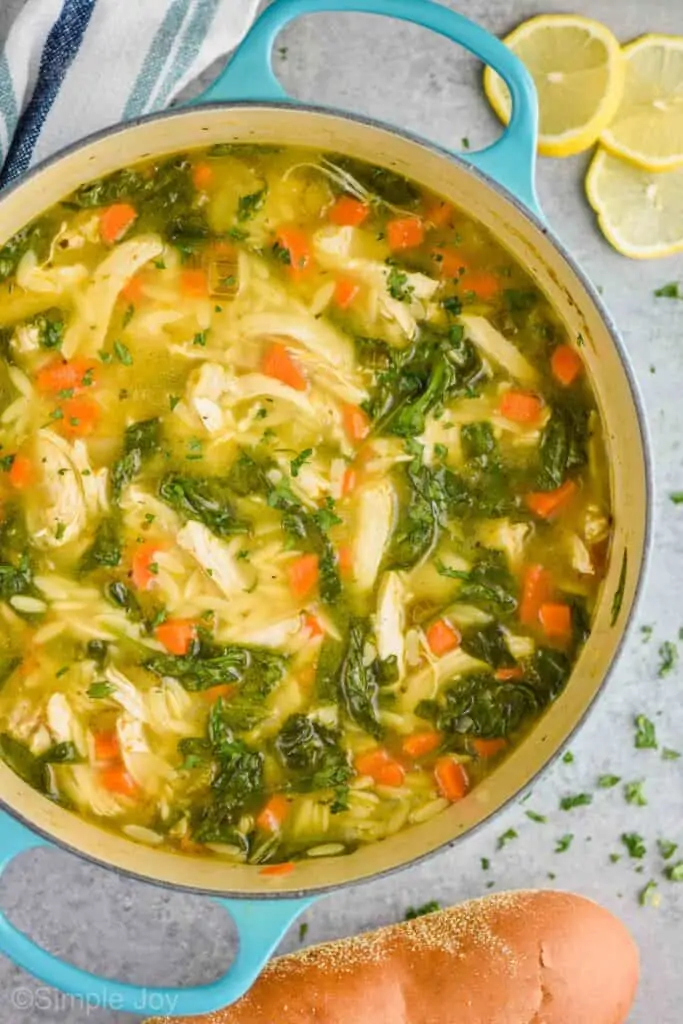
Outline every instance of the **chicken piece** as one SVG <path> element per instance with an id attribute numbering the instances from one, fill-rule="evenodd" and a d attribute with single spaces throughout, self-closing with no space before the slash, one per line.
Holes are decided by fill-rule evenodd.
<path id="1" fill-rule="evenodd" d="M 571 533 L 566 538 L 572 566 L 580 575 L 595 575 L 595 568 L 590 553 L 586 545 L 577 533 Z"/>
<path id="2" fill-rule="evenodd" d="M 413 712 L 417 704 L 422 700 L 435 698 L 441 685 L 462 675 L 473 672 L 487 670 L 486 664 L 468 655 L 462 649 L 457 648 L 419 670 L 407 676 L 399 696 L 397 710 L 402 713 Z"/>
<path id="3" fill-rule="evenodd" d="M 88 268 L 82 263 L 63 266 L 51 266 L 49 260 L 40 265 L 34 250 L 29 250 L 22 258 L 17 268 L 16 280 L 18 285 L 26 291 L 53 296 L 57 296 L 76 287 L 88 278 Z"/>
<path id="4" fill-rule="evenodd" d="M 255 569 L 245 561 L 238 561 L 233 551 L 231 544 L 219 539 L 203 524 L 194 520 L 189 520 L 177 535 L 177 544 L 192 556 L 227 598 L 248 589 L 255 583 Z"/>
<path id="5" fill-rule="evenodd" d="M 163 783 L 168 779 L 172 772 L 170 765 L 151 751 L 145 735 L 145 727 L 140 720 L 124 712 L 117 720 L 116 729 L 123 762 L 127 771 L 139 786 L 149 795 L 158 795 Z"/>
<path id="6" fill-rule="evenodd" d="M 118 703 L 134 718 L 145 723 L 149 718 L 143 695 L 131 681 L 118 670 L 109 665 L 104 672 L 106 681 L 111 684 L 112 690 L 109 697 Z"/>
<path id="7" fill-rule="evenodd" d="M 355 516 L 356 528 L 352 544 L 352 556 L 353 574 L 356 587 L 362 591 L 369 591 L 373 587 L 388 543 L 395 527 L 397 502 L 395 490 L 388 481 L 364 487 L 360 492 L 356 502 Z"/>
<path id="8" fill-rule="evenodd" d="M 59 547 L 69 543 L 83 532 L 87 522 L 88 509 L 82 471 L 86 467 L 87 457 L 67 441 L 47 429 L 40 429 L 37 434 L 34 450 L 36 466 L 40 468 L 41 478 L 34 495 L 35 501 L 28 509 L 27 520 L 34 543 L 43 548 Z"/>
<path id="9" fill-rule="evenodd" d="M 405 623 L 404 605 L 405 601 L 405 586 L 400 573 L 393 571 L 385 573 L 380 584 L 378 595 L 375 632 L 379 657 L 384 660 L 395 657 L 400 680 L 403 676 L 405 671 L 405 639 L 404 635 Z"/>
<path id="10" fill-rule="evenodd" d="M 528 360 L 522 355 L 515 345 L 506 338 L 483 317 L 468 315 L 461 315 L 460 320 L 465 329 L 465 336 L 484 354 L 508 372 L 511 376 L 524 385 L 532 387 L 538 383 L 538 373 Z"/>
<path id="11" fill-rule="evenodd" d="M 307 311 L 296 313 L 257 313 L 244 316 L 239 323 L 240 333 L 247 337 L 265 337 L 290 338 L 315 355 L 319 360 L 347 373 L 352 372 L 355 367 L 355 354 L 353 345 L 350 339 L 331 324 L 314 316 Z"/>
<path id="12" fill-rule="evenodd" d="M 507 518 L 483 521 L 478 528 L 478 537 L 481 543 L 486 547 L 504 552 L 511 570 L 515 571 L 519 569 L 524 558 L 525 546 L 533 531 L 531 524 L 522 522 L 514 523 Z"/>

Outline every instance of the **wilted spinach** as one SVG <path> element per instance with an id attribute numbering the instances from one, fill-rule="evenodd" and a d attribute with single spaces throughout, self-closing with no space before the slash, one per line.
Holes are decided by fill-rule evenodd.
<path id="1" fill-rule="evenodd" d="M 287 719 L 275 742 L 276 750 L 282 763 L 292 774 L 290 785 L 297 792 L 311 792 L 321 789 L 334 789 L 336 799 L 331 811 L 344 809 L 346 805 L 347 783 L 353 773 L 348 755 L 339 744 L 339 737 L 337 733 L 303 714 L 294 714 Z"/>
<path id="2" fill-rule="evenodd" d="M 123 454 L 113 465 L 111 476 L 112 497 L 114 502 L 118 503 L 124 490 L 139 473 L 144 463 L 148 459 L 159 449 L 161 441 L 161 422 L 158 417 L 134 423 L 124 430 Z"/>
<path id="3" fill-rule="evenodd" d="M 249 522 L 238 517 L 233 504 L 233 492 L 228 479 L 217 477 L 190 477 L 171 472 L 164 477 L 159 488 L 159 496 L 167 504 L 178 512 L 186 519 L 198 520 L 209 528 L 217 537 L 227 537 L 249 531 Z"/>
<path id="4" fill-rule="evenodd" d="M 200 641 L 189 654 L 181 656 L 167 655 L 155 656 L 144 662 L 144 667 L 158 676 L 168 676 L 178 679 L 189 692 L 204 690 L 220 684 L 231 683 L 240 684 L 240 698 L 248 700 L 265 697 L 280 680 L 284 672 L 286 657 L 270 649 L 235 645 L 220 646 Z"/>

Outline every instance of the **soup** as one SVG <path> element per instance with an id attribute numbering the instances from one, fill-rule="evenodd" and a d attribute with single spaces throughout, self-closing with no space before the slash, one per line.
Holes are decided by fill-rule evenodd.
<path id="1" fill-rule="evenodd" d="M 13 770 L 47 797 L 137 841 L 286 871 L 296 858 L 342 854 L 440 814 L 494 770 L 565 686 L 590 626 L 611 539 L 609 481 L 599 417 L 580 349 L 522 267 L 465 213 L 392 172 L 331 154 L 287 148 L 220 145 L 129 168 L 83 186 L 0 248 L 0 616 L 0 755 Z"/>

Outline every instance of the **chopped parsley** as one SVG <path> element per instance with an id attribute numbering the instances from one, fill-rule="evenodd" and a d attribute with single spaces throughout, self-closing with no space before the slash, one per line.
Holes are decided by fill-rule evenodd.
<path id="1" fill-rule="evenodd" d="M 670 641 L 665 641 L 660 645 L 659 652 L 660 663 L 657 674 L 659 678 L 663 678 L 672 672 L 676 665 L 678 660 L 678 650 L 676 644 Z"/>
<path id="2" fill-rule="evenodd" d="M 674 855 L 679 845 L 669 840 L 659 839 L 657 842 L 658 849 L 661 856 L 665 861 L 669 859 Z"/>
<path id="3" fill-rule="evenodd" d="M 207 330 L 203 330 L 196 333 L 195 334 L 192 342 L 193 346 L 205 347 L 207 342 Z"/>
<path id="4" fill-rule="evenodd" d="M 617 785 L 621 781 L 621 777 L 613 774 L 604 774 L 598 777 L 598 786 L 601 788 L 611 788 Z"/>
<path id="5" fill-rule="evenodd" d="M 114 691 L 115 687 L 110 683 L 106 681 L 98 681 L 91 684 L 87 691 L 87 696 L 94 699 L 102 699 L 111 695 Z"/>
<path id="6" fill-rule="evenodd" d="M 562 853 L 567 851 L 573 842 L 574 836 L 573 834 L 565 834 L 557 840 L 554 853 Z"/>
<path id="7" fill-rule="evenodd" d="M 309 926 L 307 922 L 302 922 L 299 926 L 299 942 L 303 943 L 309 930 Z"/>
<path id="8" fill-rule="evenodd" d="M 532 810 L 526 810 L 525 815 L 531 820 L 537 823 L 547 823 L 547 817 L 536 812 Z"/>
<path id="9" fill-rule="evenodd" d="M 470 148 L 470 141 L 468 137 L 462 137 L 461 140 L 461 144 L 463 149 L 465 150 L 469 150 Z"/>
<path id="10" fill-rule="evenodd" d="M 130 322 L 135 312 L 135 307 L 133 304 L 129 304 L 126 309 L 123 315 L 122 322 L 122 327 L 125 328 Z"/>
<path id="11" fill-rule="evenodd" d="M 563 763 L 570 764 L 574 762 L 574 754 L 568 750 L 564 754 L 562 758 Z"/>
<path id="12" fill-rule="evenodd" d="M 624 784 L 624 796 L 627 803 L 637 806 L 647 806 L 647 800 L 643 792 L 644 780 L 640 780 Z"/>
<path id="13" fill-rule="evenodd" d="M 432 900 L 416 908 L 410 907 L 406 911 L 404 919 L 406 922 L 437 911 L 440 909 L 440 904 L 436 901 Z"/>
<path id="14" fill-rule="evenodd" d="M 629 856 L 636 859 L 640 859 L 644 857 L 646 853 L 646 847 L 642 836 L 636 833 L 622 833 L 621 840 L 628 852 Z"/>
<path id="15" fill-rule="evenodd" d="M 498 837 L 497 848 L 501 849 L 510 842 L 518 838 L 518 834 L 516 830 L 511 828 Z"/>
<path id="16" fill-rule="evenodd" d="M 677 299 L 683 299 L 683 295 L 680 290 L 678 282 L 670 282 L 656 289 L 654 293 L 655 297 L 661 297 Z"/>
<path id="17" fill-rule="evenodd" d="M 252 218 L 262 207 L 265 201 L 268 192 L 267 185 L 253 193 L 247 194 L 239 197 L 237 208 L 237 218 L 238 222 L 243 222 Z"/>
<path id="18" fill-rule="evenodd" d="M 120 363 L 126 366 L 129 366 L 133 365 L 133 357 L 128 347 L 121 340 L 116 340 L 114 343 L 114 354 Z"/>
<path id="19" fill-rule="evenodd" d="M 656 737 L 655 727 L 652 721 L 642 714 L 638 714 L 635 719 L 636 731 L 634 742 L 636 748 L 641 749 L 657 749 L 658 745 Z"/>
<path id="20" fill-rule="evenodd" d="M 390 268 L 386 281 L 387 288 L 391 297 L 396 300 L 405 302 L 411 300 L 414 289 L 408 282 L 408 276 L 406 272 L 401 270 L 394 264 Z"/>
<path id="21" fill-rule="evenodd" d="M 639 893 L 639 904 L 642 906 L 650 906 L 657 907 L 662 899 L 657 891 L 657 884 L 654 880 L 650 880 Z"/>
<path id="22" fill-rule="evenodd" d="M 683 861 L 680 861 L 675 864 L 667 867 L 664 872 L 666 877 L 669 881 L 679 882 L 683 882 Z"/>
<path id="23" fill-rule="evenodd" d="M 181 396 L 174 395 L 170 395 L 169 400 L 170 410 L 173 411 L 182 399 L 181 400 Z"/>
<path id="24" fill-rule="evenodd" d="M 297 478 L 301 469 L 311 458 L 313 454 L 313 448 L 308 448 L 301 451 L 290 463 L 290 470 L 292 477 Z"/>
<path id="25" fill-rule="evenodd" d="M 683 491 L 676 491 L 674 492 L 670 492 L 669 496 L 672 503 L 676 505 L 683 504 Z"/>
<path id="26" fill-rule="evenodd" d="M 486 871 L 490 869 L 491 863 L 489 858 L 481 857 L 481 868 Z"/>
<path id="27" fill-rule="evenodd" d="M 663 748 L 662 753 L 662 758 L 665 760 L 677 760 L 681 757 L 681 753 L 671 748 Z"/>
<path id="28" fill-rule="evenodd" d="M 560 810 L 568 811 L 574 808 L 591 804 L 593 800 L 593 795 L 586 793 L 581 793 L 564 797 L 560 801 Z"/>
<path id="29" fill-rule="evenodd" d="M 642 625 L 640 631 L 644 643 L 648 643 L 652 636 L 653 632 L 653 627 L 650 625 Z"/>

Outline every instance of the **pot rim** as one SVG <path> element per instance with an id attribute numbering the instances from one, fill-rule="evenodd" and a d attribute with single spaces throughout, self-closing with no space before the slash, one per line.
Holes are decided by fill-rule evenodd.
<path id="1" fill-rule="evenodd" d="M 633 598 L 620 628 L 620 636 L 600 683 L 576 720 L 565 740 L 545 761 L 528 781 L 467 831 L 403 862 L 362 877 L 328 885 L 280 891 L 247 892 L 226 890 L 217 895 L 216 890 L 159 879 L 116 865 L 78 848 L 33 823 L 17 810 L 10 808 L 0 796 L 0 808 L 50 845 L 68 852 L 89 863 L 134 880 L 169 890 L 211 897 L 218 900 L 290 900 L 320 897 L 339 890 L 377 881 L 419 864 L 457 845 L 479 831 L 533 786 L 539 777 L 555 763 L 581 727 L 603 693 L 617 666 L 642 599 L 653 544 L 653 518 L 654 470 L 651 441 L 643 401 L 630 358 L 614 320 L 590 279 L 553 230 L 511 191 L 460 155 L 409 130 L 390 125 L 375 118 L 337 108 L 303 103 L 241 100 L 237 101 L 202 103 L 154 112 L 98 130 L 64 147 L 39 162 L 6 186 L 0 194 L 0 208 L 5 198 L 20 190 L 26 182 L 88 145 L 155 121 L 192 116 L 203 111 L 258 108 L 330 116 L 396 135 L 415 145 L 425 148 L 475 177 L 483 186 L 496 192 L 549 241 L 579 280 L 599 314 L 617 353 L 628 383 L 641 441 L 645 486 L 643 545 Z"/>

